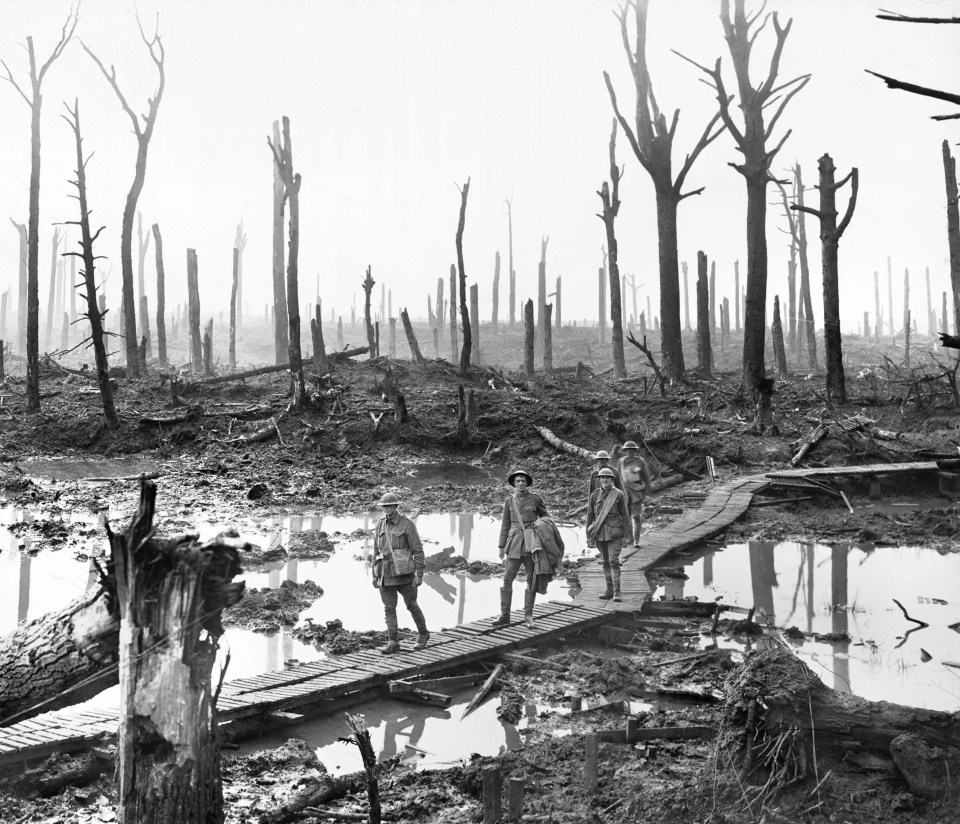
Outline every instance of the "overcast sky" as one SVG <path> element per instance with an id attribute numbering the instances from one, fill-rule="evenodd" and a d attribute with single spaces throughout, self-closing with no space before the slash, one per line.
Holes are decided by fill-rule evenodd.
<path id="1" fill-rule="evenodd" d="M 361 307 L 365 266 L 392 290 L 394 310 L 426 315 L 426 297 L 454 261 L 460 185 L 471 178 L 464 244 L 468 282 L 480 284 L 481 315 L 489 318 L 495 251 L 503 256 L 500 316 L 507 317 L 507 215 L 504 200 L 512 195 L 518 298 L 535 297 L 541 236 L 549 236 L 548 278 L 563 275 L 565 318 L 597 318 L 596 282 L 604 235 L 596 192 L 608 173 L 607 149 L 612 113 L 601 72 L 611 72 L 622 104 L 629 107 L 632 89 L 612 0 L 168 0 L 138 4 L 143 24 L 151 32 L 158 12 L 168 74 L 140 203 L 146 227 L 157 221 L 163 231 L 169 304 L 184 299 L 186 248 L 198 249 L 203 318 L 228 307 L 232 246 L 240 219 L 249 237 L 244 259 L 246 306 L 260 317 L 271 293 L 272 158 L 265 139 L 275 119 L 290 116 L 295 167 L 301 174 L 301 303 L 313 297 L 317 282 L 326 307 L 348 315 L 353 299 Z M 774 166 L 780 172 L 799 160 L 809 187 L 816 183 L 817 158 L 829 151 L 842 177 L 855 164 L 860 170 L 859 205 L 840 247 L 841 307 L 848 330 L 873 306 L 873 272 L 879 269 L 886 316 L 886 257 L 893 258 L 896 316 L 901 317 L 903 269 L 915 274 L 911 305 L 925 332 L 924 267 L 930 267 L 937 307 L 948 277 L 941 140 L 957 141 L 957 121 L 934 123 L 928 116 L 952 111 L 949 105 L 888 89 L 866 69 L 958 92 L 960 27 L 909 25 L 875 20 L 878 6 L 914 15 L 960 16 L 960 1 L 772 0 L 767 8 L 794 22 L 781 62 L 782 79 L 811 72 L 811 82 L 790 104 L 776 131 L 793 130 Z M 117 306 L 120 276 L 119 242 L 122 207 L 133 176 L 136 143 L 129 121 L 98 69 L 75 41 L 51 68 L 43 86 L 40 290 L 45 307 L 53 223 L 78 216 L 68 183 L 74 168 L 72 133 L 61 118 L 63 103 L 79 97 L 94 221 L 107 226 L 96 251 L 107 256 L 108 303 Z M 719 20 L 719 0 L 650 0 L 648 47 L 653 84 L 663 110 L 681 109 L 674 164 L 680 164 L 717 106 L 701 72 L 669 51 L 674 49 L 705 65 L 722 56 L 729 88 L 735 86 Z M 745 189 L 742 177 L 727 164 L 740 159 L 728 134 L 706 149 L 689 176 L 687 187 L 707 189 L 680 204 L 679 253 L 694 273 L 699 248 L 716 260 L 720 294 L 733 295 L 733 260 L 745 275 Z M 127 0 L 83 0 L 77 34 L 115 71 L 134 111 L 144 112 L 157 78 Z M 0 289 L 16 290 L 18 238 L 7 217 L 26 223 L 29 173 L 29 109 L 11 85 L 0 85 Z M 620 135 L 617 157 L 625 168 L 618 225 L 621 269 L 645 284 L 658 314 L 657 244 L 652 185 Z M 26 79 L 25 37 L 32 34 L 42 61 L 54 45 L 70 6 L 58 0 L 4 0 L 0 53 L 22 84 Z M 785 294 L 787 247 L 781 208 L 769 208 L 769 297 Z M 810 218 L 811 259 L 817 317 L 822 317 L 817 221 Z M 769 25 L 754 52 L 754 78 L 764 74 L 773 37 Z M 151 312 L 156 298 L 152 246 L 147 267 Z"/>

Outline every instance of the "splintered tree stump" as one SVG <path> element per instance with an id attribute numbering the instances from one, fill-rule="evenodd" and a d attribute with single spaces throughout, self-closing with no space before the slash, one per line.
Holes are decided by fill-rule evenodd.
<path id="1" fill-rule="evenodd" d="M 108 528 L 111 557 L 114 565 L 121 622 L 119 653 L 121 689 L 120 724 L 118 736 L 118 823 L 127 824 L 222 821 L 223 805 L 216 708 L 211 687 L 211 675 L 222 630 L 221 611 L 241 599 L 244 584 L 231 581 L 240 570 L 240 542 L 223 536 L 202 544 L 192 535 L 167 540 L 154 536 L 153 523 L 157 487 L 150 481 L 142 481 L 139 507 L 126 533 L 118 534 Z"/>
<path id="2" fill-rule="evenodd" d="M 400 316 L 404 329 L 411 355 L 411 357 L 415 362 L 420 363 L 424 362 L 424 358 L 422 354 L 408 315 L 407 309 L 405 308 L 401 311 Z"/>

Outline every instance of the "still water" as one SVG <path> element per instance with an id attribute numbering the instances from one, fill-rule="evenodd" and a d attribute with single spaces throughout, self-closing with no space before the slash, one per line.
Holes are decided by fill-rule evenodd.
<path id="1" fill-rule="evenodd" d="M 753 542 L 709 553 L 684 568 L 689 579 L 672 581 L 662 589 L 666 597 L 691 597 L 757 609 L 757 620 L 784 628 L 795 627 L 807 633 L 847 633 L 851 638 L 850 642 L 828 643 L 807 639 L 793 648 L 829 687 L 868 698 L 948 711 L 960 710 L 960 668 L 947 666 L 944 661 L 960 662 L 960 553 L 942 554 L 924 548 L 902 548 L 786 542 L 780 544 Z M 905 618 L 893 600 L 898 600 L 912 617 L 930 625 L 920 630 Z"/>

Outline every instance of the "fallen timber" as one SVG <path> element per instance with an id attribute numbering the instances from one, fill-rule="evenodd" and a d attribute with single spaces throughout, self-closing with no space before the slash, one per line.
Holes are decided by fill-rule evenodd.
<path id="1" fill-rule="evenodd" d="M 621 554 L 623 602 L 600 601 L 595 597 L 606 587 L 599 561 L 592 561 L 579 569 L 581 590 L 572 602 L 538 604 L 535 609 L 536 625 L 532 630 L 523 626 L 518 612 L 513 623 L 501 629 L 492 627 L 493 617 L 434 634 L 426 650 L 385 657 L 369 651 L 225 683 L 217 704 L 221 721 L 270 715 L 312 705 L 323 705 L 329 713 L 389 689 L 389 682 L 442 671 L 576 633 L 617 619 L 621 614 L 639 612 L 649 601 L 652 589 L 645 572 L 672 553 L 688 549 L 723 531 L 747 510 L 753 496 L 778 480 L 809 476 L 865 476 L 898 472 L 921 474 L 956 467 L 956 460 L 815 469 L 784 470 L 737 478 L 710 490 L 700 508 L 688 511 L 662 529 L 641 536 L 641 548 L 628 548 Z M 0 729 L 0 766 L 60 751 L 84 749 L 117 731 L 117 716 L 115 710 L 51 713 Z M 37 621 L 49 619 L 55 612 Z"/>
<path id="2" fill-rule="evenodd" d="M 290 363 L 284 363 L 216 376 L 194 381 L 177 382 L 177 390 L 180 391 L 199 386 L 206 386 L 268 374 L 290 371 Z M 369 352 L 369 347 L 359 347 L 353 349 L 327 354 L 327 361 L 341 361 L 357 355 Z M 302 358 L 301 362 L 303 367 L 313 365 L 313 358 Z"/>

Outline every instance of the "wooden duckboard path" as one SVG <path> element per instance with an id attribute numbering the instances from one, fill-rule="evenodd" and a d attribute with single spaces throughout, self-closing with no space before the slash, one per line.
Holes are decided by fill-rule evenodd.
<path id="1" fill-rule="evenodd" d="M 377 650 L 369 650 L 224 683 L 217 704 L 221 722 L 285 711 L 361 693 L 366 697 L 371 689 L 386 689 L 388 682 L 446 670 L 515 649 L 551 641 L 613 620 L 617 614 L 604 610 L 601 602 L 590 604 L 567 601 L 538 603 L 534 608 L 535 626 L 527 629 L 518 610 L 513 612 L 514 621 L 505 627 L 492 627 L 493 616 L 432 634 L 427 648 L 419 652 L 408 648 L 392 656 L 381 656 Z M 43 757 L 52 753 L 83 749 L 115 736 L 119 724 L 116 709 L 52 712 L 0 729 L 0 765 Z"/>
<path id="2" fill-rule="evenodd" d="M 875 464 L 853 466 L 841 466 L 779 470 L 767 473 L 766 477 L 774 481 L 779 478 L 814 478 L 844 476 L 870 476 L 903 473 L 912 473 L 934 471 L 938 471 L 940 467 L 936 461 L 915 462 Z"/>
<path id="3" fill-rule="evenodd" d="M 595 603 L 610 611 L 638 611 L 652 593 L 645 572 L 670 553 L 688 548 L 726 529 L 747 510 L 754 494 L 768 486 L 770 482 L 764 474 L 737 478 L 713 489 L 698 509 L 688 511 L 662 529 L 642 535 L 640 548 L 626 547 L 621 554 L 621 580 L 622 602 L 602 601 L 597 598 L 607 587 L 599 558 L 578 569 L 582 591 L 575 597 L 578 602 Z"/>

